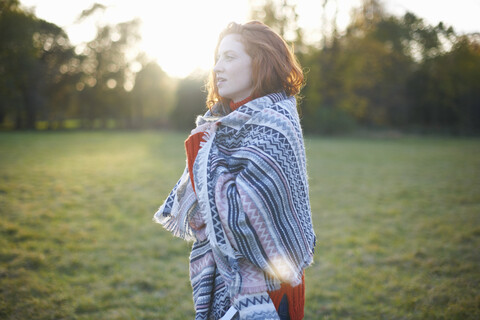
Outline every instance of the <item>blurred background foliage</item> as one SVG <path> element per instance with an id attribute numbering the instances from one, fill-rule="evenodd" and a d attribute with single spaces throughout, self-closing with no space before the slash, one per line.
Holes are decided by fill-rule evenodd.
<path id="1" fill-rule="evenodd" d="M 305 132 L 320 134 L 340 134 L 363 128 L 372 129 L 385 129 L 419 133 L 476 134 L 480 133 L 480 34 L 457 34 L 454 29 L 441 23 L 435 26 L 426 24 L 422 18 L 409 13 L 399 17 L 389 14 L 378 0 L 364 0 L 361 6 L 354 10 L 350 24 L 345 32 L 339 32 L 335 20 L 329 20 L 319 14 L 325 30 L 320 43 L 305 43 L 302 29 L 298 27 L 295 6 L 280 0 L 252 1 L 251 18 L 264 21 L 293 44 L 301 64 L 305 69 L 307 81 L 302 94 L 301 111 Z M 73 47 L 62 28 L 39 18 L 21 6 L 19 0 L 5 0 L 0 2 L 0 126 L 1 130 L 116 129 L 138 129 L 151 128 L 186 129 L 192 127 L 195 116 L 200 113 L 205 103 L 204 81 L 207 75 L 198 71 L 183 79 L 172 78 L 140 51 L 133 55 L 131 50 L 140 40 L 138 19 L 114 25 L 98 25 L 95 40 Z M 97 4 L 83 12 L 79 19 L 85 18 L 98 11 L 109 10 L 102 5 Z"/>

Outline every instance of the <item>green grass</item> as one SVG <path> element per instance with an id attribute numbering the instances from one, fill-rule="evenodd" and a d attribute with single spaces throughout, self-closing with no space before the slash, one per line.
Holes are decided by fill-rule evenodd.
<path id="1" fill-rule="evenodd" d="M 184 168 L 183 134 L 152 132 L 71 132 L 53 133 L 0 133 L 0 319 L 192 319 L 194 315 L 188 273 L 189 244 L 173 237 L 152 221 L 152 215 L 171 189 Z M 471 139 L 409 138 L 386 139 L 320 138 L 308 137 L 306 141 L 311 189 L 311 200 L 317 239 L 315 263 L 306 273 L 307 283 L 306 319 L 479 319 L 480 312 L 480 140 Z"/>

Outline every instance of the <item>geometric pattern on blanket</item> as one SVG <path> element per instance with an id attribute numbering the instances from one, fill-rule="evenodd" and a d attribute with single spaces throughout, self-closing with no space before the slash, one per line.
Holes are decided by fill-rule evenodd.
<path id="1" fill-rule="evenodd" d="M 210 111 L 197 120 L 197 128 L 205 129 L 206 133 L 193 167 L 195 192 L 192 187 L 187 169 L 155 215 L 155 219 L 176 236 L 189 240 L 195 240 L 190 259 L 190 271 L 196 315 L 196 319 L 219 319 L 233 305 L 238 311 L 239 319 L 275 319 L 276 312 L 267 292 L 277 289 L 282 281 L 295 285 L 300 284 L 303 270 L 312 263 L 315 240 L 311 217 L 304 144 L 294 96 L 289 98 L 283 93 L 277 93 L 253 100 L 229 114 L 219 118 L 213 117 Z M 205 225 L 201 232 L 192 228 L 189 222 L 198 215 L 202 217 Z"/>

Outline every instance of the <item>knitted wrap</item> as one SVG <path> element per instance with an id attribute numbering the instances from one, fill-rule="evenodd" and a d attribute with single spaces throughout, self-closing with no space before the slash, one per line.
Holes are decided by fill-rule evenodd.
<path id="1" fill-rule="evenodd" d="M 301 283 L 303 270 L 312 263 L 315 238 L 311 216 L 303 139 L 294 97 L 288 97 L 283 93 L 276 93 L 253 100 L 224 117 L 214 118 L 209 111 L 197 120 L 197 127 L 192 133 L 202 131 L 206 133 L 193 167 L 195 192 L 192 187 L 187 169 L 155 215 L 155 219 L 175 235 L 186 240 L 194 240 L 190 261 L 190 271 L 196 315 L 196 319 L 220 319 L 232 305 L 238 312 L 239 319 L 279 319 L 267 292 L 279 289 L 281 282 L 287 282 L 294 286 Z"/>

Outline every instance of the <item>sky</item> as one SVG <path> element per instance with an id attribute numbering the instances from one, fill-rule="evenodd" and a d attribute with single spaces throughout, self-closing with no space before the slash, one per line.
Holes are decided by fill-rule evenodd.
<path id="1" fill-rule="evenodd" d="M 95 23 L 117 23 L 139 18 L 142 22 L 140 31 L 142 39 L 139 49 L 145 52 L 161 66 L 170 76 L 183 78 L 197 69 L 209 69 L 213 62 L 213 52 L 219 32 L 231 21 L 242 23 L 249 20 L 249 0 L 140 0 L 78 0 L 74 1 L 56 0 L 20 0 L 22 5 L 33 10 L 37 17 L 56 24 L 64 29 L 74 45 L 89 41 L 95 37 Z M 435 25 L 442 21 L 460 33 L 480 32 L 480 0 L 382 0 L 388 12 L 399 16 L 409 11 L 424 19 L 427 23 Z M 296 3 L 300 26 L 307 31 L 307 41 L 319 41 L 321 32 L 322 0 L 290 0 L 291 3 Z M 337 22 L 341 30 L 348 24 L 351 8 L 360 5 L 360 0 L 331 0 L 326 11 L 332 15 L 338 6 Z M 77 18 L 83 10 L 90 8 L 94 2 L 105 4 L 108 8 L 102 16 L 78 23 Z"/>

